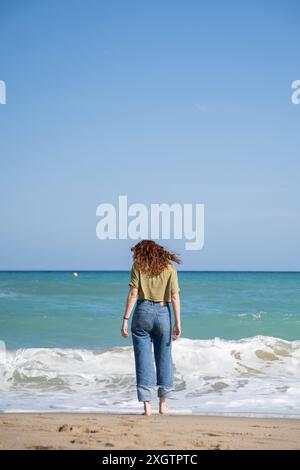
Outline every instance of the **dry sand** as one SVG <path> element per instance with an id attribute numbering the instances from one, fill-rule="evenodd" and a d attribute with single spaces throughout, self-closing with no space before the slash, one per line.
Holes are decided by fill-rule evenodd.
<path id="1" fill-rule="evenodd" d="M 300 420 L 247 418 L 233 417 L 222 417 L 161 415 L 155 414 L 150 417 L 139 415 L 72 414 L 42 414 L 21 413 L 17 414 L 0 414 L 0 449 L 104 449 L 108 450 L 119 449 L 123 450 L 134 449 L 164 449 L 169 450 L 180 449 L 218 449 L 222 450 L 237 449 L 300 449 Z"/>

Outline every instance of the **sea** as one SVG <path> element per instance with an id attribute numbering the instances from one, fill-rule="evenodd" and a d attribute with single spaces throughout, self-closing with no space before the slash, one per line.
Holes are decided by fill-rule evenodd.
<path id="1" fill-rule="evenodd" d="M 142 411 L 136 395 L 134 358 L 131 337 L 124 339 L 120 332 L 130 277 L 130 271 L 115 271 L 79 272 L 76 278 L 72 272 L 1 272 L 0 273 L 0 412 L 71 412 L 138 413 Z M 175 389 L 173 398 L 168 401 L 171 413 L 182 414 L 300 418 L 300 272 L 224 272 L 178 271 L 181 297 L 182 337 L 172 343 Z"/>

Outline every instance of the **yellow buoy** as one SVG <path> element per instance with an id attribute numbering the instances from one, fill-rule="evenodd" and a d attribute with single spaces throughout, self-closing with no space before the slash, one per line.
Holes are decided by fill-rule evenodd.
<path id="1" fill-rule="evenodd" d="M 77 272 L 73 272 L 73 277 L 78 277 L 78 273 Z"/>

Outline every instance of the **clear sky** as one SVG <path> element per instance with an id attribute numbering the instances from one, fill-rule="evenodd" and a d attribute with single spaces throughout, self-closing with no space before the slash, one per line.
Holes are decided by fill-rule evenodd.
<path id="1" fill-rule="evenodd" d="M 52 0 L 44 1 L 0 0 L 0 80 L 6 81 L 7 103 L 0 106 L 0 269 L 128 269 L 131 262 L 129 247 L 136 242 L 131 240 L 101 241 L 96 238 L 96 208 L 102 201 L 117 205 L 119 194 L 127 194 L 129 203 L 205 203 L 205 246 L 200 252 L 184 251 L 184 240 L 159 240 L 163 244 L 181 254 L 184 261 L 182 269 L 211 270 L 300 270 L 300 223 L 299 140 L 300 106 L 291 103 L 291 82 L 300 78 L 299 46 L 300 42 L 299 2 L 295 0 L 209 1 Z"/>

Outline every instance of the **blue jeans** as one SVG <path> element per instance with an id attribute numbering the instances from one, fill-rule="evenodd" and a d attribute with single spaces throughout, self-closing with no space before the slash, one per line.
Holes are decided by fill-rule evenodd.
<path id="1" fill-rule="evenodd" d="M 155 301 L 138 299 L 136 305 L 132 318 L 131 329 L 134 351 L 136 370 L 137 393 L 139 401 L 150 401 L 154 396 L 155 389 L 158 385 L 158 397 L 170 397 L 174 389 L 173 376 L 172 349 L 172 330 L 171 311 L 169 303 L 163 307 L 159 302 Z M 155 372 L 152 356 L 152 342 L 154 349 L 154 355 L 156 370 Z"/>

